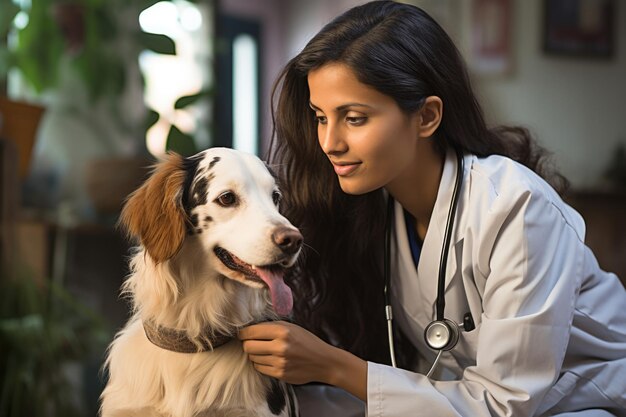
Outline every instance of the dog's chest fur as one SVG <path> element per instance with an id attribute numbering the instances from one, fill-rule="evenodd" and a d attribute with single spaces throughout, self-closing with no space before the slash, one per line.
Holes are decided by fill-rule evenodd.
<path id="1" fill-rule="evenodd" d="M 133 415 L 133 411 L 142 410 L 141 415 L 167 417 L 227 416 L 288 417 L 295 399 L 289 397 L 287 385 L 257 373 L 247 359 L 238 340 L 230 342 L 212 352 L 203 352 L 190 354 L 167 351 L 152 344 L 146 338 L 141 321 L 137 317 L 118 335 L 110 353 L 116 356 L 116 361 L 109 364 L 111 379 L 104 392 L 108 402 L 103 405 L 103 415 Z M 107 407 L 116 408 L 114 404 L 124 404 L 124 410 L 109 414 Z"/>

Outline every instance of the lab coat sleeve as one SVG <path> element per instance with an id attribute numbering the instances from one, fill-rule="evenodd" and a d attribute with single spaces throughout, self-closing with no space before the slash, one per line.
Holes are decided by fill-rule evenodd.
<path id="1" fill-rule="evenodd" d="M 535 415 L 543 398 L 558 377 L 568 343 L 575 302 L 582 275 L 584 245 L 581 236 L 583 232 L 574 228 L 563 211 L 541 192 L 524 191 L 516 195 L 501 195 L 496 198 L 489 213 L 483 215 L 484 220 L 474 238 L 471 260 L 462 260 L 465 266 L 469 261 L 475 273 L 485 279 L 482 322 L 478 333 L 476 365 L 466 368 L 461 379 L 456 381 L 431 381 L 423 375 L 368 362 L 367 402 L 369 417 L 396 416 L 511 416 L 522 417 Z"/>

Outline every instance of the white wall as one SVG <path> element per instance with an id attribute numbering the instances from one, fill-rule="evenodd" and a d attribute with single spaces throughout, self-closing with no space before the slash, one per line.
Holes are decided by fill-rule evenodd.
<path id="1" fill-rule="evenodd" d="M 352 7 L 367 2 L 363 0 L 293 0 L 289 2 L 287 28 L 286 26 L 287 42 L 287 53 L 289 57 L 295 56 L 317 32 L 321 29 L 335 17 Z"/>
<path id="2" fill-rule="evenodd" d="M 514 5 L 514 40 L 513 73 L 508 77 L 476 78 L 475 83 L 490 122 L 520 124 L 529 128 L 543 145 L 553 152 L 557 164 L 576 188 L 599 186 L 602 181 L 602 175 L 610 161 L 614 149 L 618 142 L 626 144 L 626 1 L 617 0 L 616 33 L 616 50 L 612 60 L 601 60 L 547 56 L 541 51 L 542 15 L 542 0 L 515 0 Z"/>

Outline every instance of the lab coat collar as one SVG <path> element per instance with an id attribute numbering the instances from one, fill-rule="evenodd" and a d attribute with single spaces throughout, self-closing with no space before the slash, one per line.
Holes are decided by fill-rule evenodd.
<path id="1" fill-rule="evenodd" d="M 435 306 L 440 262 L 448 213 L 452 200 L 457 171 L 457 159 L 456 154 L 453 150 L 449 150 L 446 155 L 436 200 L 423 244 L 416 274 L 422 299 L 422 305 L 433 306 L 429 320 L 435 317 Z M 460 197 L 454 222 L 446 270 L 445 288 L 447 288 L 455 274 L 457 266 L 455 250 L 455 245 L 462 240 L 466 214 L 463 207 L 468 194 L 468 177 L 472 159 L 471 155 L 464 157 L 464 171 L 461 184 Z M 415 271 L 415 269 L 407 239 L 398 239 L 399 262 L 403 263 L 403 270 Z M 395 233 L 406 233 L 406 227 L 402 207 L 396 200 L 395 205 Z M 420 310 L 426 312 L 426 308 Z"/>

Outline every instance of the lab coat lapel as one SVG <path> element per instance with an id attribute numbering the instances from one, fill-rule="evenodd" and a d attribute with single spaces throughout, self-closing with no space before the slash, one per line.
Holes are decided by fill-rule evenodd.
<path id="1" fill-rule="evenodd" d="M 457 171 L 457 158 L 454 150 L 449 150 L 446 157 L 436 200 L 426 234 L 417 271 L 423 298 L 423 304 L 430 307 L 430 318 L 434 319 L 436 315 L 435 303 L 436 303 L 440 261 L 443 245 L 448 214 L 452 200 Z M 461 225 L 465 222 L 465 216 L 463 208 L 463 202 L 467 194 L 467 175 L 471 161 L 470 157 L 465 157 L 461 194 L 452 232 L 451 244 L 448 255 L 445 282 L 445 289 L 449 286 L 456 272 L 457 267 L 456 244 L 463 239 L 460 231 L 464 229 Z"/>
<path id="2" fill-rule="evenodd" d="M 391 252 L 396 256 L 392 260 L 392 264 L 397 268 L 393 271 L 391 288 L 395 299 L 401 303 L 405 311 L 415 320 L 424 315 L 424 311 L 422 307 L 423 299 L 421 285 L 412 257 L 406 229 L 403 207 L 395 200 L 394 211 L 394 218 L 395 226 L 393 231 L 395 250 Z"/>

